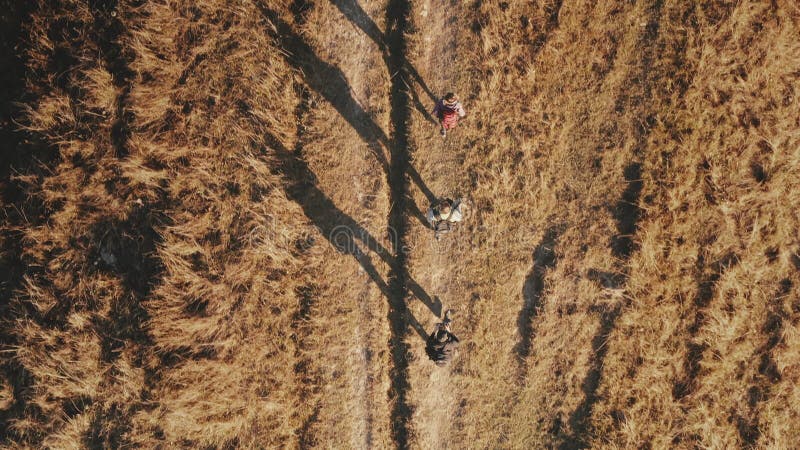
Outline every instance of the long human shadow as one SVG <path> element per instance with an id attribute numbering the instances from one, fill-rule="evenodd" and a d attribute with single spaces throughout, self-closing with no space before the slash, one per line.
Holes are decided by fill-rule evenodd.
<path id="1" fill-rule="evenodd" d="M 538 314 L 542 304 L 542 297 L 544 289 L 544 278 L 548 269 L 555 267 L 556 263 L 556 256 L 554 250 L 557 240 L 562 230 L 557 227 L 550 227 L 533 252 L 533 265 L 525 281 L 522 292 L 523 304 L 518 316 L 517 325 L 520 336 L 520 342 L 514 347 L 522 365 L 530 352 L 531 343 L 533 331 L 532 322 Z"/>
<path id="2" fill-rule="evenodd" d="M 287 63 L 301 72 L 307 85 L 328 101 L 368 145 L 387 175 L 390 169 L 389 158 L 386 153 L 392 144 L 389 138 L 354 97 L 352 89 L 346 80 L 345 74 L 338 67 L 319 58 L 309 44 L 299 35 L 277 13 L 260 2 L 255 2 L 258 8 L 271 25 L 266 32 L 288 52 L 280 52 Z M 431 202 L 435 201 L 435 196 L 412 165 L 408 164 L 406 172 L 411 179 Z"/>
<path id="3" fill-rule="evenodd" d="M 599 399 L 597 393 L 602 375 L 604 359 L 607 353 L 607 340 L 622 310 L 622 305 L 618 303 L 615 307 L 602 311 L 600 322 L 600 329 L 591 342 L 593 354 L 589 370 L 582 384 L 581 388 L 585 395 L 584 401 L 578 406 L 569 419 L 574 434 L 561 445 L 559 449 L 571 449 L 584 448 L 589 444 L 584 440 L 584 436 L 588 431 L 589 426 L 587 422 L 590 418 L 595 403 Z"/>
<path id="4" fill-rule="evenodd" d="M 632 235 L 636 232 L 637 224 L 641 211 L 637 203 L 643 186 L 641 178 L 641 164 L 637 163 L 631 163 L 625 167 L 623 175 L 627 184 L 626 188 L 614 211 L 615 218 L 617 222 L 618 234 L 613 237 L 611 243 L 612 254 L 616 257 L 622 259 L 628 259 L 633 251 L 636 249 L 636 245 L 632 239 Z"/>
<path id="5" fill-rule="evenodd" d="M 774 384 L 781 381 L 782 376 L 775 359 L 774 351 L 778 345 L 784 343 L 785 322 L 790 316 L 783 306 L 784 298 L 790 295 L 793 285 L 791 279 L 785 278 L 779 284 L 779 289 L 769 302 L 768 313 L 761 330 L 767 339 L 752 355 L 750 360 L 758 363 L 758 375 L 754 377 L 754 383 L 747 390 L 749 417 L 738 414 L 735 420 L 739 434 L 745 448 L 757 448 L 762 432 L 759 426 L 761 411 L 758 405 L 768 400 L 773 393 Z"/>
<path id="6" fill-rule="evenodd" d="M 348 254 L 355 258 L 364 271 L 378 287 L 384 296 L 388 298 L 392 295 L 389 285 L 382 277 L 376 268 L 367 250 L 377 255 L 389 265 L 393 264 L 393 256 L 365 229 L 352 218 L 337 207 L 334 203 L 316 184 L 316 176 L 305 161 L 296 153 L 288 149 L 273 135 L 267 133 L 265 138 L 278 162 L 277 172 L 284 176 L 288 183 L 286 192 L 290 199 L 300 205 L 305 215 L 315 225 L 330 244 L 341 253 Z M 441 315 L 442 304 L 437 300 L 432 299 L 418 283 L 407 277 L 406 282 L 411 293 L 424 304 L 437 317 Z M 424 327 L 409 313 L 407 317 L 411 326 L 423 339 L 428 338 Z"/>
<path id="7" fill-rule="evenodd" d="M 622 311 L 622 303 L 611 307 L 601 307 L 600 328 L 592 341 L 593 355 L 589 362 L 590 367 L 582 384 L 584 399 L 574 410 L 569 419 L 571 434 L 559 445 L 559 449 L 588 448 L 588 436 L 591 432 L 591 416 L 595 405 L 599 399 L 597 392 L 602 377 L 607 349 L 607 341 Z M 611 239 L 610 244 L 612 255 L 625 263 L 639 247 L 631 237 L 637 232 L 642 210 L 638 204 L 643 186 L 640 163 L 632 162 L 624 168 L 623 175 L 627 185 L 612 212 L 617 224 L 617 232 Z M 641 63 L 641 70 L 629 80 L 635 85 L 639 79 L 648 80 L 648 75 L 655 50 L 655 41 L 658 35 L 662 1 L 656 0 L 651 7 L 651 16 L 640 42 L 644 50 Z M 589 277 L 600 282 L 606 287 L 619 288 L 628 280 L 628 268 L 619 274 L 593 270 L 589 270 Z M 649 132 L 647 128 L 639 127 L 636 131 L 636 147 L 633 153 L 641 158 L 647 149 L 647 136 Z M 626 90 L 617 100 L 618 105 L 622 105 L 626 102 L 636 105 L 637 98 L 629 96 Z M 650 82 L 644 81 L 642 88 L 642 99 L 650 98 Z M 560 1 L 558 7 L 551 19 L 556 18 L 560 10 Z"/>
<path id="8" fill-rule="evenodd" d="M 590 431 L 590 420 L 594 406 L 599 399 L 597 392 L 600 384 L 607 350 L 606 343 L 622 311 L 622 303 L 609 308 L 601 306 L 600 329 L 592 340 L 592 356 L 589 362 L 589 369 L 583 381 L 581 388 L 584 394 L 584 399 L 574 410 L 569 419 L 572 434 L 565 439 L 559 447 L 560 450 L 583 448 L 587 447 L 586 436 Z M 622 172 L 627 185 L 613 211 L 617 224 L 617 232 L 611 239 L 610 244 L 613 256 L 627 261 L 637 247 L 631 236 L 637 232 L 641 211 L 638 202 L 643 186 L 641 178 L 641 164 L 631 162 Z M 627 282 L 628 272 L 611 276 L 606 273 L 591 269 L 588 277 L 602 282 L 606 287 L 618 288 L 623 280 Z"/>
<path id="9" fill-rule="evenodd" d="M 383 55 L 387 68 L 393 66 L 389 61 L 391 52 L 387 43 L 387 37 L 358 3 L 356 0 L 330 0 L 350 22 L 360 29 L 379 46 Z M 435 102 L 437 98 L 427 85 L 422 77 L 410 61 L 408 61 L 405 55 L 401 55 L 404 70 L 422 89 L 429 98 L 431 102 Z M 411 89 L 410 83 L 406 83 L 416 108 L 425 118 L 428 122 L 435 123 L 435 121 L 422 102 L 414 89 Z M 390 76 L 402 76 L 402 74 L 398 74 L 390 73 Z"/>
<path id="10" fill-rule="evenodd" d="M 716 286 L 724 271 L 738 263 L 739 259 L 734 253 L 728 253 L 720 259 L 708 264 L 706 252 L 700 251 L 695 262 L 696 293 L 693 302 L 696 308 L 694 319 L 687 329 L 686 352 L 682 366 L 684 371 L 683 376 L 674 382 L 672 391 L 673 399 L 679 401 L 694 392 L 697 386 L 697 380 L 701 374 L 701 364 L 708 346 L 705 342 L 695 340 L 696 336 L 707 320 L 708 308 L 717 291 Z M 704 174 L 703 181 L 706 192 L 705 196 L 709 203 L 716 203 L 715 190 L 710 180 L 708 161 L 703 161 L 697 168 Z"/>
<path id="11" fill-rule="evenodd" d="M 696 381 L 700 374 L 702 360 L 709 345 L 703 342 L 696 342 L 696 337 L 707 319 L 708 307 L 716 294 L 716 285 L 719 280 L 726 270 L 738 264 L 739 258 L 733 253 L 728 253 L 720 259 L 707 266 L 705 253 L 700 252 L 695 263 L 697 284 L 695 297 L 693 302 L 696 308 L 694 319 L 687 329 L 688 337 L 686 345 L 687 352 L 683 362 L 684 373 L 683 377 L 674 382 L 672 391 L 673 399 L 679 401 L 693 392 L 697 388 Z"/>

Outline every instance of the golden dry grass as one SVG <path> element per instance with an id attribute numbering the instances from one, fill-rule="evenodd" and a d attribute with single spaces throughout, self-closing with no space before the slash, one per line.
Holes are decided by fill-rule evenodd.
<path id="1" fill-rule="evenodd" d="M 422 282 L 467 316 L 461 332 L 470 338 L 450 379 L 434 381 L 435 369 L 418 364 L 419 424 L 434 421 L 451 402 L 461 406 L 445 420 L 452 447 L 705 447 L 786 447 L 796 439 L 790 425 L 796 415 L 791 337 L 796 316 L 790 303 L 796 294 L 794 186 L 797 105 L 792 86 L 797 81 L 797 10 L 792 4 L 763 5 L 601 2 L 593 5 L 508 3 L 482 4 L 474 14 L 453 13 L 459 29 L 480 29 L 479 33 L 462 33 L 456 41 L 456 71 L 441 70 L 435 37 L 434 6 L 422 6 L 414 20 L 427 26 L 418 33 L 415 58 L 436 90 L 459 89 L 473 115 L 443 144 L 419 114 L 414 159 L 437 195 L 469 195 L 475 208 L 463 232 L 442 248 L 420 229 L 410 264 Z M 443 389 L 453 393 L 451 398 L 425 401 Z M 517 348 L 527 339 L 530 346 L 521 362 Z M 553 247 L 553 264 L 538 259 Z M 524 297 L 536 302 L 524 318 Z M 633 232 L 630 244 L 618 236 Z"/>
<path id="2" fill-rule="evenodd" d="M 800 10 L 793 2 L 663 1 L 634 2 L 306 1 L 39 1 L 3 17 L 4 33 L 23 17 L 16 50 L 4 46 L 3 60 L 23 66 L 13 94 L 3 95 L 3 144 L 15 154 L 3 158 L 2 285 L 1 445 L 11 448 L 382 448 L 404 445 L 421 448 L 791 448 L 797 442 L 800 355 L 798 350 L 800 244 L 797 240 L 800 47 Z M 446 307 L 456 308 L 455 331 L 463 340 L 457 359 L 445 370 L 426 361 L 423 337 Z M 419 218 L 433 195 L 467 198 L 466 221 L 437 242 Z M 469 115 L 445 141 L 428 118 L 434 97 L 451 90 L 460 94 Z M 408 25 L 392 14 L 409 8 Z"/>

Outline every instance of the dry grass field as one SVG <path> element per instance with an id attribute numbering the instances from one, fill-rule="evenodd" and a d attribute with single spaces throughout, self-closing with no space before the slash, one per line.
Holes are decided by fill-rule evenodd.
<path id="1" fill-rule="evenodd" d="M 792 0 L 616 1 L 346 0 L 4 0 L 0 2 L 0 147 L 0 448 L 561 448 L 797 448 L 800 433 L 800 7 Z M 425 337 L 448 307 L 456 311 L 453 329 L 463 342 L 449 367 L 437 367 L 425 357 Z M 464 198 L 465 221 L 436 241 L 422 214 L 438 197 Z M 444 140 L 430 115 L 435 99 L 449 91 L 458 93 L 469 115 Z"/>

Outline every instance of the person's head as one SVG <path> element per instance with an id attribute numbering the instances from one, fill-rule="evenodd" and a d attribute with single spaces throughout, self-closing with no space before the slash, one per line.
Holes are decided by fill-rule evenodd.
<path id="1" fill-rule="evenodd" d="M 458 100 L 455 94 L 451 92 L 449 92 L 445 94 L 444 99 L 445 101 L 449 103 L 453 103 Z"/>
<path id="2" fill-rule="evenodd" d="M 445 215 L 446 216 L 450 214 L 452 207 L 452 201 L 449 199 L 445 199 L 440 202 L 438 210 L 441 215 Z"/>

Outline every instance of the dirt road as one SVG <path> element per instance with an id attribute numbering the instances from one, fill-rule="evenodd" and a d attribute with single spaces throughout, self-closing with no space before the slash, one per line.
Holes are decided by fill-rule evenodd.
<path id="1" fill-rule="evenodd" d="M 445 140 L 438 133 L 438 128 L 430 114 L 435 101 L 449 91 L 456 91 L 468 105 L 473 91 L 466 69 L 458 64 L 459 52 L 475 44 L 473 37 L 463 33 L 467 13 L 463 3 L 437 0 L 427 0 L 416 4 L 412 16 L 415 32 L 411 37 L 412 45 L 409 50 L 409 93 L 415 101 L 415 108 L 410 118 L 410 132 L 409 147 L 415 172 L 419 174 L 420 182 L 411 184 L 412 205 L 407 210 L 410 226 L 408 270 L 421 286 L 416 295 L 412 292 L 408 299 L 410 309 L 428 333 L 449 307 L 455 310 L 454 332 L 462 337 L 468 334 L 472 320 L 468 303 L 470 299 L 459 281 L 459 260 L 463 261 L 466 243 L 462 242 L 464 230 L 436 241 L 424 218 L 425 212 L 435 198 L 465 198 L 469 191 L 468 180 L 460 163 L 467 149 L 467 138 L 457 129 Z M 431 364 L 424 352 L 424 340 L 413 334 L 411 348 L 419 360 L 409 371 L 413 391 L 411 397 L 415 409 L 413 421 L 416 432 L 414 446 L 418 448 L 458 448 L 459 442 L 455 437 L 459 426 L 460 384 L 456 381 L 462 362 L 443 368 Z M 418 296 L 430 297 L 436 307 L 432 312 Z M 466 342 L 462 352 L 467 350 L 471 344 Z"/>

